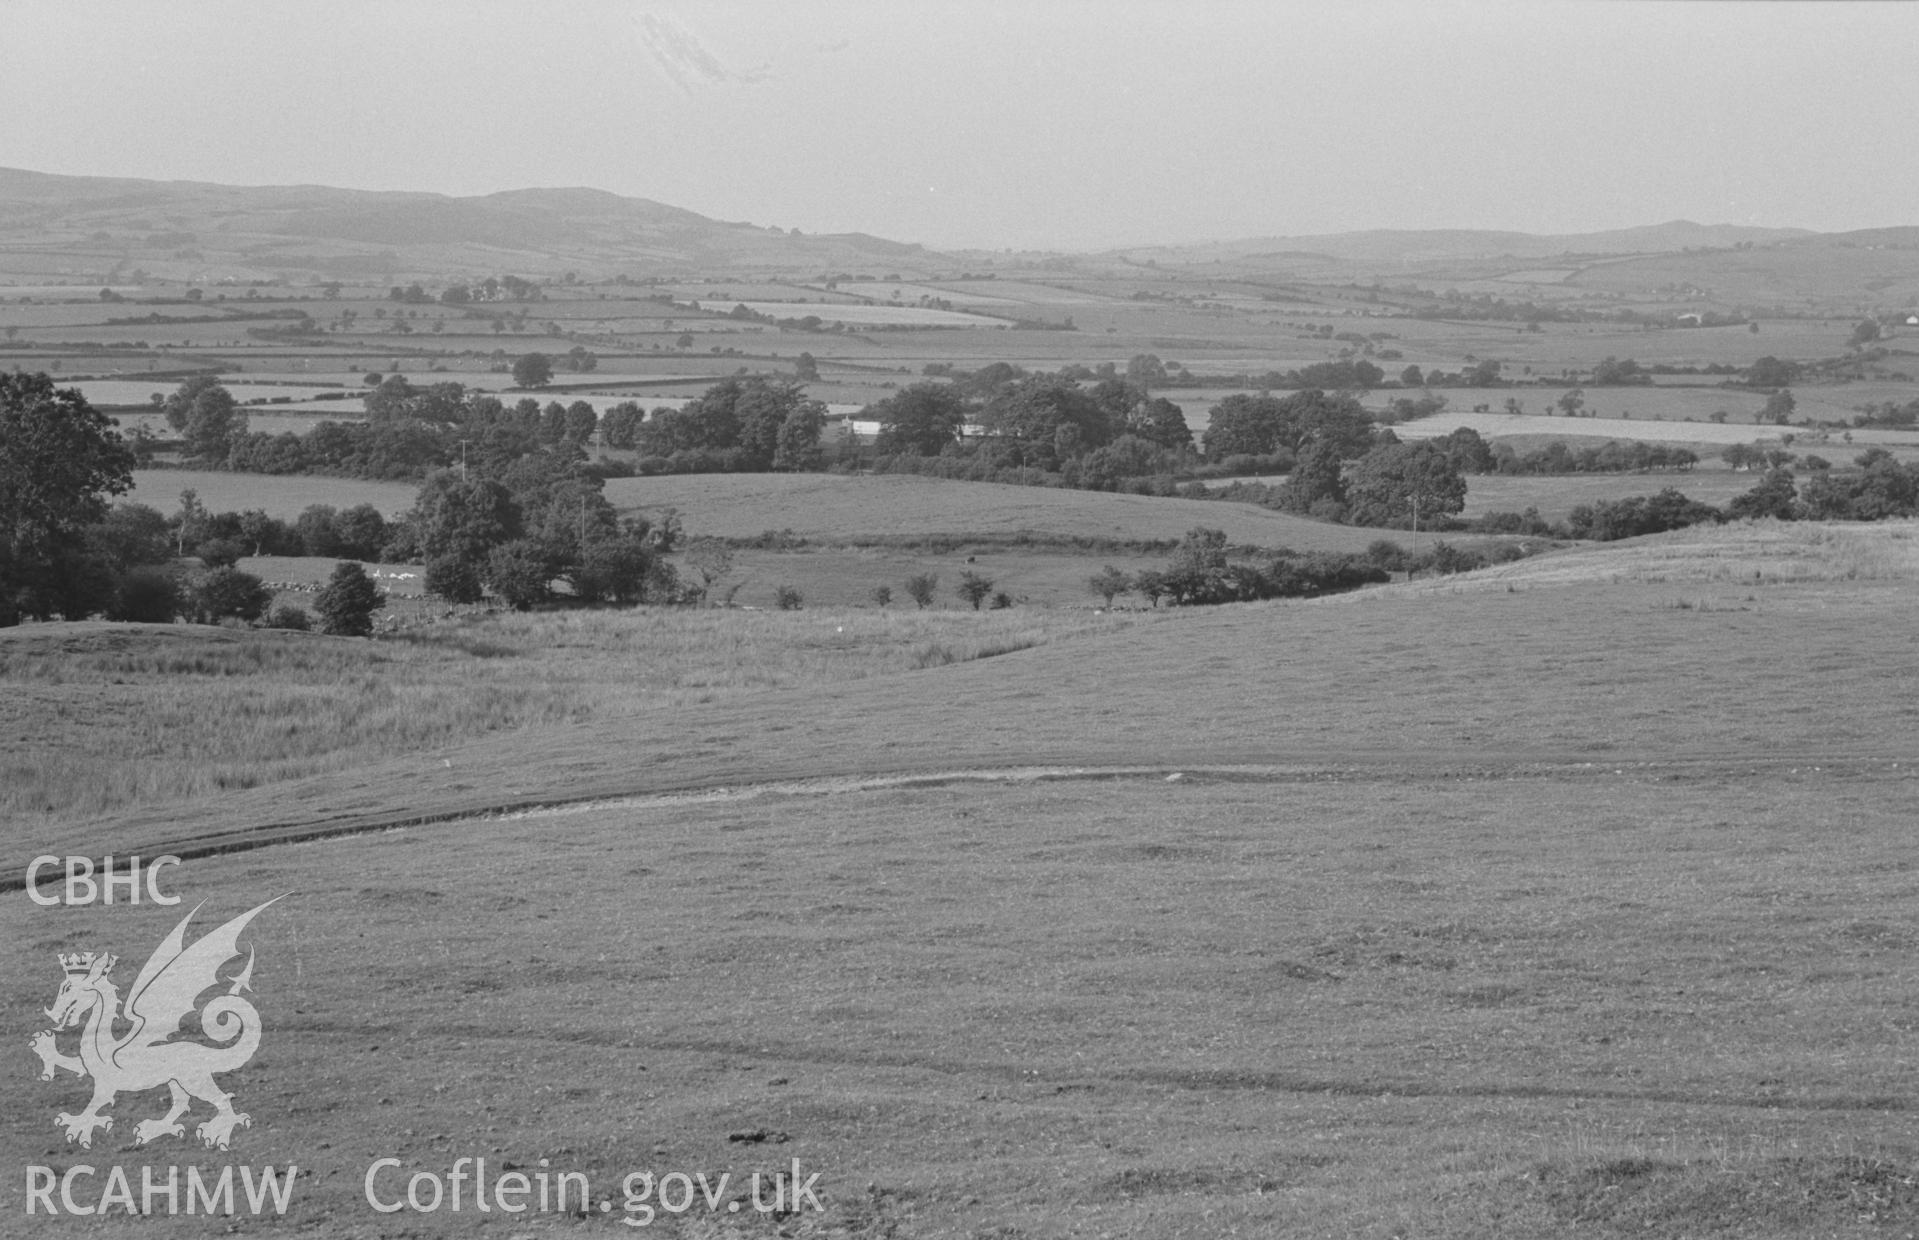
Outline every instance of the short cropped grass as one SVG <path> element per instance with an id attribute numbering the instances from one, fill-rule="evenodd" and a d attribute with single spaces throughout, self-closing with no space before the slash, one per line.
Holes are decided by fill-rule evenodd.
<path id="1" fill-rule="evenodd" d="M 249 931 L 266 1034 L 260 1056 L 226 1082 L 255 1119 L 226 1158 L 303 1170 L 295 1207 L 276 1227 L 351 1237 L 489 1234 L 473 1212 L 378 1217 L 361 1194 L 375 1158 L 443 1176 L 460 1156 L 585 1173 L 600 1196 L 633 1170 L 748 1173 L 799 1161 L 819 1174 L 824 1213 L 785 1220 L 793 1236 L 1512 1237 L 1900 1237 L 1919 1228 L 1913 1125 L 1919 896 L 1908 855 L 1917 784 L 1895 772 L 1684 776 L 1626 771 L 1379 772 L 1328 779 L 1078 781 L 662 802 L 415 829 L 191 862 L 170 876 L 208 925 L 288 891 Z M 180 910 L 44 910 L 16 896 L 0 906 L 0 933 L 27 949 L 0 958 L 0 1022 L 28 1037 L 60 979 L 55 953 L 111 949 L 136 967 Z M 0 1076 L 0 1143 L 37 1164 L 83 1161 L 49 1126 L 85 1089 L 22 1070 Z M 85 1162 L 161 1166 L 202 1156 L 174 1138 L 136 1148 L 116 1130 Z M 703 1207 L 658 1231 L 705 1238 L 771 1232 L 718 1226 Z M 205 1220 L 159 1216 L 128 1225 L 151 1237 L 189 1236 Z M 574 1218 L 528 1216 L 499 1234 L 572 1234 Z M 122 1125 L 157 1112 L 161 1094 L 121 1099 Z"/>

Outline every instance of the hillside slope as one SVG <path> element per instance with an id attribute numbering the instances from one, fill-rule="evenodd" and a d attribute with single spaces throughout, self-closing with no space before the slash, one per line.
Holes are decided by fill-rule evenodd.
<path id="1" fill-rule="evenodd" d="M 1477 589 L 1474 576 L 1312 602 L 1199 609 L 1116 633 L 1072 638 L 969 662 L 820 689 L 775 692 L 513 733 L 458 748 L 117 818 L 79 832 L 101 850 L 173 844 L 227 831 L 338 830 L 469 815 L 510 807 L 773 781 L 1039 767 L 1280 768 L 1299 778 L 1341 778 L 1340 772 L 1562 769 L 1570 779 L 1743 771 L 1774 764 L 1877 765 L 1908 758 L 1904 739 L 1919 718 L 1910 636 L 1887 629 L 1885 617 L 1910 606 L 1914 576 L 1904 556 L 1807 551 L 1823 574 L 1768 572 L 1780 553 L 1771 526 L 1705 533 L 1700 556 L 1718 567 L 1675 584 L 1661 570 L 1568 572 L 1586 552 L 1557 557 L 1561 571 Z M 1768 700 L 1792 703 L 1790 721 L 1753 710 L 1754 669 L 1765 669 Z M 52 841 L 17 841 L 19 856 Z"/>
<path id="2" fill-rule="evenodd" d="M 317 186 L 255 187 L 51 175 L 0 168 L 0 271 L 36 275 L 98 270 L 102 279 L 134 266 L 166 279 L 337 278 L 423 279 L 510 271 L 530 277 L 577 269 L 593 271 L 758 268 L 825 270 L 939 261 L 924 248 L 861 235 L 806 237 L 755 224 L 722 222 L 669 205 L 583 188 L 529 189 L 460 198 L 431 193 L 351 190 Z"/>

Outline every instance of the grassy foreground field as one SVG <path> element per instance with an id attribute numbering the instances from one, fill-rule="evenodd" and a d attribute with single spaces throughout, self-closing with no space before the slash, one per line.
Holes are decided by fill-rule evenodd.
<path id="1" fill-rule="evenodd" d="M 1693 532 L 1328 600 L 1174 612 L 950 665 L 798 680 L 403 754 L 267 786 L 15 831 L 8 851 L 147 851 L 162 840 L 291 823 L 345 829 L 542 803 L 555 807 L 190 860 L 168 880 L 208 924 L 290 890 L 252 931 L 267 1041 L 227 1083 L 255 1118 L 226 1155 L 109 1133 L 84 1161 L 141 1166 L 299 1163 L 302 1179 L 286 1218 L 247 1227 L 349 1236 L 615 1234 L 627 1172 L 732 1174 L 718 1205 L 652 1220 L 660 1235 L 774 1235 L 741 1199 L 746 1175 L 801 1161 L 827 1206 L 782 1221 L 790 1236 L 1902 1236 L 1919 1229 L 1913 819 L 1914 638 L 1902 625 L 1919 574 L 1912 524 L 1848 528 L 1752 526 Z M 585 1174 L 608 1215 L 374 1214 L 361 1187 L 374 1159 L 399 1158 L 385 1195 L 464 1156 Z M 59 979 L 54 953 L 108 948 L 140 961 L 181 910 L 41 909 L 0 895 L 0 926 L 27 950 L 0 958 L 5 1027 L 30 1036 Z M 42 1084 L 25 1067 L 0 1079 L 0 1142 L 23 1163 L 80 1162 L 50 1123 L 84 1094 L 72 1077 Z M 194 1220 L 156 1218 L 101 1229 L 195 1236 Z M 474 651 L 449 662 L 501 677 L 511 661 Z M 818 618 L 734 613 L 743 645 L 760 625 Z M 126 1123 L 159 1109 L 149 1094 L 119 1104 Z M 0 1190 L 0 1218 L 23 1210 L 18 1180 Z"/>

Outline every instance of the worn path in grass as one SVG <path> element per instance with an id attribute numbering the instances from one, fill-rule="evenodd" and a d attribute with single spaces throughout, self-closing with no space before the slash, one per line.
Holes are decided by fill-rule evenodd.
<path id="1" fill-rule="evenodd" d="M 932 1237 L 1503 1236 L 1901 1236 L 1919 1220 L 1912 1170 L 1915 888 L 1907 844 L 1919 783 L 1900 774 L 1771 767 L 1666 778 L 1675 768 L 1359 770 L 1282 785 L 1221 778 L 880 786 L 856 796 L 706 794 L 375 835 L 190 862 L 169 878 L 210 920 L 291 890 L 252 931 L 267 1038 L 255 1060 L 225 1082 L 255 1119 L 222 1157 L 172 1139 L 135 1147 L 124 1127 L 163 1105 L 151 1093 L 118 1102 L 122 1126 L 86 1154 L 62 1143 L 50 1117 L 85 1095 L 80 1081 L 0 1076 L 0 1148 L 19 1163 L 164 1168 L 194 1158 L 303 1168 L 294 1208 L 256 1228 L 373 1237 L 493 1234 L 473 1210 L 381 1218 L 364 1203 L 363 1174 L 378 1157 L 442 1175 L 461 1156 L 580 1172 L 603 1194 L 636 1169 L 747 1173 L 797 1159 L 820 1174 L 825 1211 L 794 1235 Z M 0 957 L 0 1023 L 29 1035 L 60 978 L 55 953 L 145 948 L 177 922 L 180 909 L 42 909 L 0 900 L 0 926 L 27 949 Z M 158 1216 L 121 1224 L 151 1238 L 195 1235 L 205 1219 Z M 530 1215 L 498 1235 L 578 1235 L 573 1217 Z M 660 1234 L 719 1238 L 696 1217 Z"/>
<path id="2" fill-rule="evenodd" d="M 1658 572 L 1622 565 L 1618 584 L 1425 584 L 1320 602 L 1234 606 L 961 664 L 811 690 L 793 690 L 506 734 L 477 743 L 323 776 L 162 807 L 60 832 L 62 844 L 104 852 L 261 830 L 271 833 L 345 830 L 695 788 L 828 777 L 1038 767 L 1269 767 L 1424 772 L 1546 766 L 1574 774 L 1646 763 L 1732 777 L 1747 769 L 1906 763 L 1919 713 L 1919 636 L 1887 619 L 1910 608 L 1909 582 L 1766 582 L 1728 569 L 1726 581 L 1657 582 Z M 15 836 L 22 850 L 56 842 Z"/>

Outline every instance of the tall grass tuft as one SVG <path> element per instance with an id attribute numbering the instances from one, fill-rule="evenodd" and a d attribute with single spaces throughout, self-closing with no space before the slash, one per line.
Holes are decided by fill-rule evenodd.
<path id="1" fill-rule="evenodd" d="M 990 657 L 1084 632 L 1109 631 L 1139 620 L 1086 613 L 828 610 L 773 612 L 644 608 L 470 617 L 373 640 L 341 640 L 273 630 L 244 631 L 192 626 L 34 625 L 0 631 L 0 821 L 79 821 L 128 808 L 271 784 L 412 753 L 425 753 L 500 732 L 587 721 L 778 689 L 824 685 Z"/>

